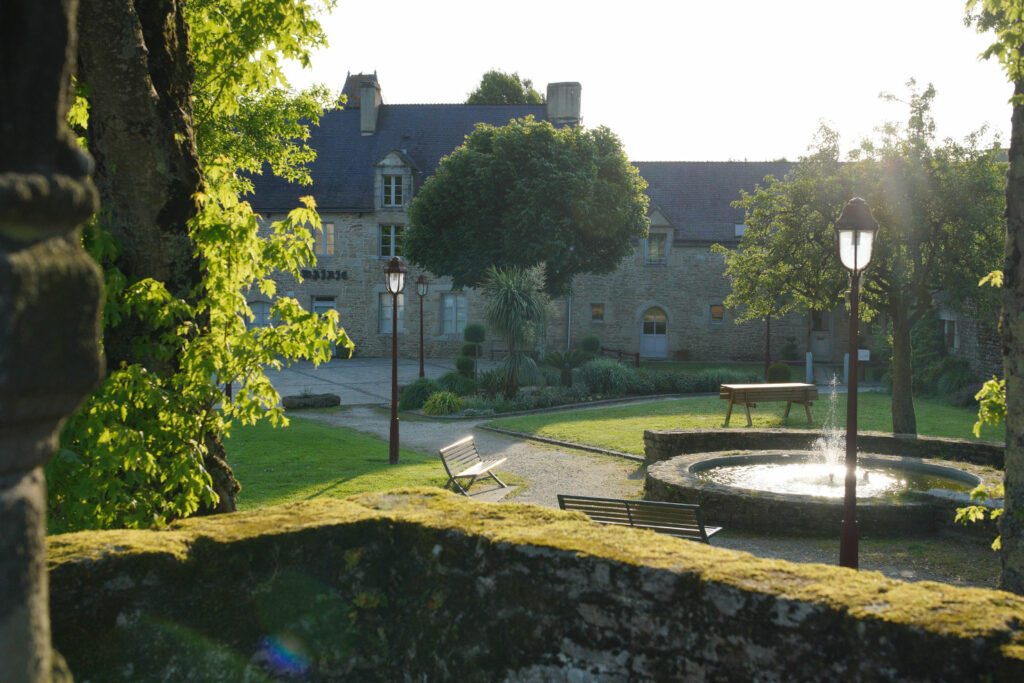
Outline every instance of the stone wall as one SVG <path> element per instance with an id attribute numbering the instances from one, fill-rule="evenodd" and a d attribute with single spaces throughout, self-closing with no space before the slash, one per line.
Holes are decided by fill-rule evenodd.
<path id="1" fill-rule="evenodd" d="M 640 349 L 644 312 L 656 305 L 667 313 L 667 356 L 674 360 L 677 351 L 686 351 L 691 360 L 763 359 L 764 322 L 750 321 L 737 326 L 732 313 L 726 310 L 722 323 L 711 321 L 710 306 L 722 303 L 730 292 L 721 257 L 711 252 L 708 246 L 669 246 L 665 265 L 646 265 L 642 242 L 613 274 L 578 276 L 574 281 L 575 296 L 553 300 L 545 339 L 548 351 L 565 349 L 567 338 L 574 346 L 585 334 L 596 333 L 606 347 L 634 352 Z M 342 325 L 356 344 L 355 355 L 377 357 L 391 354 L 391 337 L 379 331 L 379 295 L 385 291 L 383 270 L 388 259 L 378 257 L 380 224 L 408 224 L 407 213 L 399 209 L 364 213 L 321 212 L 322 222 L 334 225 L 334 254 L 317 256 L 317 264 L 300 283 L 287 274 L 276 274 L 278 294 L 293 296 L 310 311 L 315 297 L 332 299 Z M 456 335 L 441 332 L 442 295 L 451 292 L 450 280 L 426 273 L 432 285 L 424 302 L 424 344 L 427 357 L 453 357 L 463 342 L 460 330 Z M 419 301 L 413 282 L 422 271 L 410 266 L 405 293 L 404 330 L 399 336 L 399 353 L 404 357 L 419 357 Z M 772 321 L 772 353 L 777 358 L 788 337 L 795 341 L 800 358 L 807 349 L 807 325 L 802 314 Z M 476 290 L 466 288 L 467 322 L 483 321 L 484 300 Z M 499 358 L 505 353 L 500 340 L 489 339 L 484 351 L 489 355 L 492 347 Z M 603 304 L 603 320 L 593 321 L 591 304 Z M 845 328 L 838 314 L 834 339 L 842 339 Z M 251 301 L 267 300 L 254 292 Z M 274 221 L 284 214 L 271 214 Z"/>
<path id="2" fill-rule="evenodd" d="M 593 525 L 577 514 L 523 505 L 489 505 L 426 489 L 293 504 L 247 513 L 187 520 L 162 531 L 88 532 L 50 537 L 51 588 L 55 642 L 80 680 L 256 680 L 261 665 L 281 677 L 306 675 L 311 680 L 625 680 L 1024 680 L 1024 599 L 1003 592 L 891 580 L 876 573 L 766 559 L 642 531 Z"/>
<path id="3" fill-rule="evenodd" d="M 678 455 L 719 451 L 774 450 L 809 450 L 821 434 L 811 431 L 776 429 L 752 429 L 739 428 L 708 430 L 644 430 L 645 462 L 651 463 L 669 459 Z M 858 432 L 858 448 L 860 452 L 899 456 L 962 461 L 1002 469 L 1004 445 L 992 442 L 890 434 L 875 432 Z"/>

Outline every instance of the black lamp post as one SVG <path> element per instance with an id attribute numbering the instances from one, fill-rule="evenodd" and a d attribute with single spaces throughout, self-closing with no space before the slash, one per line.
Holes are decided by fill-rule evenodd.
<path id="1" fill-rule="evenodd" d="M 423 306 L 423 301 L 429 290 L 429 280 L 421 273 L 416 280 L 416 286 L 420 304 L 419 313 L 419 377 L 424 377 L 424 329 Z"/>
<path id="2" fill-rule="evenodd" d="M 859 285 L 860 275 L 870 263 L 875 235 L 879 227 L 872 215 L 868 205 L 862 198 L 853 198 L 844 207 L 835 225 L 836 246 L 840 261 L 850 274 L 850 307 L 847 418 L 846 443 L 844 513 L 841 530 L 839 561 L 840 566 L 857 569 L 858 565 L 858 540 L 856 514 L 856 479 L 857 449 L 858 331 Z"/>
<path id="3" fill-rule="evenodd" d="M 392 332 L 392 389 L 389 449 L 389 464 L 397 464 L 399 460 L 399 420 L 397 411 L 398 399 L 398 361 L 397 348 L 398 318 L 398 297 L 404 291 L 407 269 L 400 257 L 395 256 L 391 258 L 385 270 L 387 291 L 393 296 Z"/>

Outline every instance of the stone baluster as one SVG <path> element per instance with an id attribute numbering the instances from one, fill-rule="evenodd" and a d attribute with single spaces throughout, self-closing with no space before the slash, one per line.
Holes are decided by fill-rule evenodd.
<path id="1" fill-rule="evenodd" d="M 97 193 L 89 178 L 90 160 L 78 147 L 65 121 L 71 95 L 70 78 L 75 52 L 75 0 L 38 0 L 0 3 L 0 289 L 0 682 L 49 681 L 55 676 L 50 640 L 45 546 L 46 510 L 43 466 L 55 451 L 58 428 L 102 375 L 98 341 L 101 275 L 81 247 L 77 227 L 97 209 Z"/>

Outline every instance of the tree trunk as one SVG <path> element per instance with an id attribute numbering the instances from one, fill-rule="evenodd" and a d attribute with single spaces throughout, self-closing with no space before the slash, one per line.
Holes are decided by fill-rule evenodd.
<path id="1" fill-rule="evenodd" d="M 901 298 L 894 302 L 891 312 L 891 318 L 893 329 L 892 356 L 892 375 L 893 381 L 891 403 L 891 414 L 894 434 L 917 434 L 916 419 L 913 401 L 911 344 L 911 327 L 910 318 Z"/>
<path id="2" fill-rule="evenodd" d="M 121 250 L 115 264 L 131 284 L 147 278 L 162 282 L 173 296 L 191 301 L 203 275 L 186 224 L 198 211 L 193 197 L 202 184 L 194 133 L 191 99 L 194 73 L 189 54 L 189 39 L 181 2 L 174 0 L 147 1 L 112 0 L 83 3 L 79 13 L 79 56 L 81 81 L 89 87 L 90 112 L 87 143 L 96 160 L 95 180 L 106 215 L 104 219 Z M 148 345 L 136 343 L 156 333 L 143 321 L 126 317 L 114 328 L 105 330 L 104 345 L 109 367 L 116 369 L 123 363 L 139 363 L 164 377 L 176 370 L 177 359 L 160 359 L 147 352 Z M 204 435 L 209 451 L 203 462 L 221 499 L 215 511 L 234 510 L 233 494 L 240 488 L 226 462 L 219 434 Z"/>
<path id="3" fill-rule="evenodd" d="M 1024 265 L 1021 260 L 1024 249 L 1024 106 L 1018 104 L 1013 107 L 1008 179 L 1006 190 L 1007 233 L 1001 327 L 1003 342 L 1004 375 L 1006 382 L 1006 439 L 1004 483 L 1005 487 L 1004 514 L 998 519 L 1001 538 L 1001 588 L 1024 595 Z M 1024 82 L 1016 81 L 1014 94 L 1024 97 Z"/>
<path id="4" fill-rule="evenodd" d="M 192 195 L 202 186 L 192 120 L 191 89 L 194 73 L 188 53 L 189 41 L 181 6 L 174 0 L 134 4 L 131 0 L 83 3 L 79 15 L 80 44 L 79 48 L 80 80 L 89 87 L 90 110 L 87 139 L 96 163 L 95 178 L 105 215 L 101 220 L 108 226 L 121 251 L 115 263 L 130 284 L 150 277 L 165 284 L 172 296 L 188 299 L 202 278 L 186 224 L 197 211 Z M 106 332 L 104 342 L 110 368 L 115 369 L 123 362 L 138 362 L 153 370 L 159 370 L 155 358 L 146 357 L 131 340 L 151 333 L 140 321 L 124 319 L 116 328 Z"/>
<path id="5" fill-rule="evenodd" d="M 766 322 L 764 346 L 764 376 L 767 381 L 768 371 L 770 363 L 770 340 L 771 318 L 771 313 L 769 312 L 766 316 Z"/>

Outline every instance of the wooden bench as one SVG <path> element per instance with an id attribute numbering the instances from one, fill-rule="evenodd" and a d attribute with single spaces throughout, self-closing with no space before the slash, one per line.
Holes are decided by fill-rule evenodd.
<path id="1" fill-rule="evenodd" d="M 507 458 L 484 461 L 478 453 L 473 436 L 471 435 L 439 450 L 439 455 L 449 478 L 445 485 L 468 496 L 468 489 L 476 479 L 482 476 L 490 476 L 502 487 L 507 487 L 492 470 L 505 462 Z M 464 486 L 459 483 L 458 479 L 469 479 L 468 483 Z"/>
<path id="2" fill-rule="evenodd" d="M 604 498 L 558 494 L 559 507 L 564 510 L 581 511 L 594 521 L 606 524 L 637 527 L 686 539 L 709 543 L 709 537 L 721 530 L 722 527 L 706 527 L 702 519 L 699 505 L 638 500 Z"/>
<path id="3" fill-rule="evenodd" d="M 746 413 L 747 427 L 752 426 L 750 407 L 756 407 L 758 402 L 783 401 L 787 403 L 783 418 L 788 418 L 792 403 L 802 404 L 805 409 L 808 423 L 812 423 L 810 408 L 818 397 L 817 387 L 813 384 L 795 383 L 781 383 L 779 384 L 722 384 L 720 388 L 720 398 L 729 400 L 725 423 L 728 426 L 734 404 L 743 404 Z"/>

